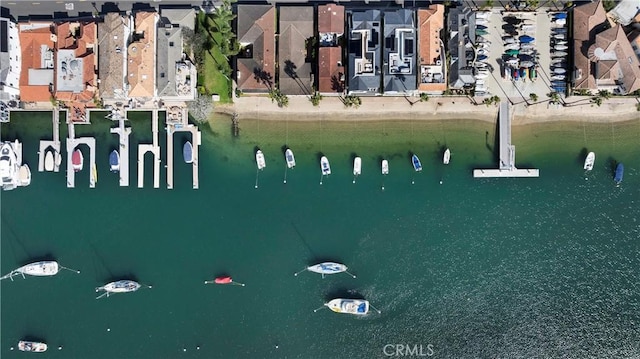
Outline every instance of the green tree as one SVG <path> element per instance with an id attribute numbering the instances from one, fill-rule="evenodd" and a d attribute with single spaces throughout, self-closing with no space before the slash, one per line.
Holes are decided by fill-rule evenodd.
<path id="1" fill-rule="evenodd" d="M 603 102 L 603 98 L 599 96 L 598 96 L 591 98 L 591 103 L 597 105 L 599 107 L 601 106 Z"/>
<path id="2" fill-rule="evenodd" d="M 538 101 L 538 95 L 534 93 L 530 93 L 529 98 L 530 96 L 531 101 L 536 102 Z"/>
<path id="3" fill-rule="evenodd" d="M 311 95 L 310 100 L 312 102 L 313 106 L 318 106 L 323 97 L 319 92 L 314 90 L 314 93 Z"/>
<path id="4" fill-rule="evenodd" d="M 429 99 L 429 97 L 427 93 L 420 93 L 420 102 L 427 102 Z"/>

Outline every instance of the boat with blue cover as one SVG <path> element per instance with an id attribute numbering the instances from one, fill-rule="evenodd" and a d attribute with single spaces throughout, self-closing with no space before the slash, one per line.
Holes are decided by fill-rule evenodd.
<path id="1" fill-rule="evenodd" d="M 614 179 L 615 182 L 618 186 L 622 182 L 624 173 L 624 166 L 622 163 L 618 163 L 616 167 L 616 169 Z"/>
<path id="2" fill-rule="evenodd" d="M 119 154 L 117 150 L 113 150 L 110 155 L 109 157 L 110 171 L 115 172 L 119 172 L 120 158 Z"/>
<path id="3" fill-rule="evenodd" d="M 414 154 L 412 157 L 412 163 L 415 171 L 418 172 L 422 170 L 422 166 L 420 161 L 417 155 Z"/>
<path id="4" fill-rule="evenodd" d="M 192 163 L 193 161 L 193 147 L 191 143 L 191 142 L 188 141 L 184 144 L 183 149 L 183 155 L 184 161 L 188 164 Z"/>
<path id="5" fill-rule="evenodd" d="M 365 300 L 355 299 L 346 299 L 338 298 L 332 300 L 325 304 L 328 308 L 337 313 L 357 315 L 366 315 L 368 312 L 370 307 L 369 302 Z"/>

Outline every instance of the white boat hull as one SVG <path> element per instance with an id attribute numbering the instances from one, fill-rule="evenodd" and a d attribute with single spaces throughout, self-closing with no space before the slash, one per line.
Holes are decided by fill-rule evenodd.
<path id="1" fill-rule="evenodd" d="M 361 159 L 360 157 L 356 157 L 354 160 L 354 165 L 353 172 L 354 176 L 359 176 L 361 173 Z"/>
<path id="2" fill-rule="evenodd" d="M 256 162 L 258 170 L 262 170 L 266 167 L 266 163 L 264 155 L 261 150 L 258 150 L 256 153 Z"/>
<path id="3" fill-rule="evenodd" d="M 29 165 L 24 164 L 20 167 L 19 174 L 20 186 L 28 186 L 31 182 L 31 172 L 28 166 Z"/>
<path id="4" fill-rule="evenodd" d="M 346 265 L 338 263 L 332 262 L 324 262 L 311 266 L 307 267 L 307 270 L 316 273 L 326 275 L 331 274 L 335 274 L 344 272 L 348 269 Z"/>
<path id="5" fill-rule="evenodd" d="M 450 161 L 450 150 L 447 148 L 444 153 L 443 158 L 443 164 L 448 165 Z"/>
<path id="6" fill-rule="evenodd" d="M 288 168 L 294 168 L 296 165 L 295 158 L 292 150 L 291 149 L 287 149 L 285 152 L 285 157 L 287 164 Z"/>
<path id="7" fill-rule="evenodd" d="M 365 300 L 351 299 L 345 299 L 337 298 L 339 299 L 334 299 L 327 303 L 325 305 L 334 312 L 343 314 L 362 315 L 366 315 L 369 310 L 369 302 Z"/>
<path id="8" fill-rule="evenodd" d="M 28 264 L 19 268 L 15 270 L 15 272 L 33 276 L 51 276 L 56 275 L 59 271 L 59 264 L 55 261 L 41 261 Z"/>
<path id="9" fill-rule="evenodd" d="M 45 155 L 44 164 L 44 170 L 50 172 L 54 170 L 54 157 L 53 152 L 49 151 L 47 151 Z"/>
<path id="10" fill-rule="evenodd" d="M 48 348 L 47 344 L 39 342 L 27 341 L 19 341 L 18 346 L 18 350 L 25 352 L 45 352 Z"/>
<path id="11" fill-rule="evenodd" d="M 383 175 L 387 175 L 389 172 L 389 168 L 388 161 L 386 160 L 382 160 L 381 169 L 382 169 L 382 173 Z"/>
<path id="12" fill-rule="evenodd" d="M 321 161 L 321 170 L 323 175 L 329 175 L 331 174 L 331 170 L 329 161 L 326 156 L 322 156 Z"/>
<path id="13" fill-rule="evenodd" d="M 590 152 L 587 156 L 585 160 L 583 168 L 587 171 L 591 171 L 593 168 L 595 161 L 595 154 L 594 152 Z"/>
<path id="14" fill-rule="evenodd" d="M 134 292 L 138 290 L 141 286 L 140 284 L 134 281 L 130 280 L 121 280 L 119 281 L 111 282 L 101 287 L 96 288 L 96 292 L 100 291 L 104 291 L 108 293 L 123 293 Z"/>

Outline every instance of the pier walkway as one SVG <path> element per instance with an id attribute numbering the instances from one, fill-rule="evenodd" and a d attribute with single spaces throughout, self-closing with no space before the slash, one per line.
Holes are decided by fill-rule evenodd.
<path id="1" fill-rule="evenodd" d="M 499 135 L 500 145 L 499 152 L 499 169 L 474 169 L 473 174 L 474 178 L 514 177 L 539 177 L 539 169 L 519 169 L 515 167 L 515 147 L 511 141 L 511 118 L 509 101 L 504 99 L 500 104 L 498 123 L 499 125 Z"/>
<path id="2" fill-rule="evenodd" d="M 160 148 L 158 142 L 158 110 L 154 109 L 152 112 L 152 144 L 138 144 L 138 188 L 143 188 L 144 184 L 144 155 L 148 152 L 152 152 L 154 164 L 154 188 L 160 188 L 160 164 L 161 160 L 160 155 Z"/>
<path id="3" fill-rule="evenodd" d="M 112 128 L 111 127 L 110 132 L 119 136 L 119 149 L 118 151 L 120 156 L 119 175 L 119 186 L 129 186 L 129 136 L 132 131 L 130 127 L 125 127 L 125 123 L 126 117 L 121 115 L 118 111 L 113 111 L 111 119 L 118 122 L 118 127 Z"/>
<path id="4" fill-rule="evenodd" d="M 181 108 L 179 114 L 167 113 L 166 127 L 167 135 L 167 189 L 173 189 L 173 165 L 174 161 L 173 154 L 173 134 L 176 132 L 191 132 L 191 142 L 193 147 L 192 178 L 192 185 L 193 189 L 199 189 L 199 178 L 198 161 L 199 147 L 201 144 L 201 133 L 196 126 L 188 123 L 188 110 L 185 108 Z"/>
<path id="5" fill-rule="evenodd" d="M 66 143 L 67 157 L 67 188 L 75 188 L 75 173 L 72 162 L 72 154 L 76 147 L 83 144 L 87 145 L 90 151 L 89 170 L 89 187 L 94 188 L 97 181 L 97 171 L 95 163 L 96 158 L 95 147 L 95 138 L 89 137 L 75 138 L 75 132 L 74 123 L 70 122 L 68 123 L 69 135 Z"/>
<path id="6" fill-rule="evenodd" d="M 45 171 L 44 165 L 44 161 L 47 150 L 50 146 L 54 152 L 54 172 L 59 172 L 61 161 L 61 156 L 60 149 L 61 145 L 60 140 L 59 127 L 60 123 L 59 118 L 59 110 L 55 109 L 52 112 L 52 136 L 53 140 L 40 140 L 39 145 L 38 171 L 41 172 Z"/>

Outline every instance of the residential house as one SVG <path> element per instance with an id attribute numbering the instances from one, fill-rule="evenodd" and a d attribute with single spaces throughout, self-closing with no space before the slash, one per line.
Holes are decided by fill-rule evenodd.
<path id="1" fill-rule="evenodd" d="M 312 40 L 314 36 L 313 18 L 314 10 L 312 6 L 298 6 L 294 7 L 284 6 L 279 8 L 279 21 L 278 62 L 279 66 L 278 81 L 279 88 L 282 93 L 288 95 L 309 95 L 313 92 L 314 80 L 312 77 L 311 60 L 311 56 L 313 51 L 313 45 Z"/>
<path id="2" fill-rule="evenodd" d="M 475 31 L 470 32 L 469 25 L 469 20 L 472 16 L 472 10 L 467 7 L 457 7 L 449 9 L 448 20 L 449 37 L 448 46 L 451 62 L 448 68 L 449 88 L 455 90 L 460 90 L 471 85 L 475 84 L 475 80 L 472 67 L 468 61 L 466 56 L 467 48 L 471 44 L 469 39 L 470 35 L 475 41 Z"/>
<path id="3" fill-rule="evenodd" d="M 591 90 L 607 90 L 615 94 L 620 94 L 624 95 L 640 89 L 640 64 L 627 38 L 621 24 L 597 34 L 594 42 L 588 49 L 589 60 L 595 68 L 594 74 L 596 87 Z"/>
<path id="4" fill-rule="evenodd" d="M 94 50 L 97 40 L 97 24 L 93 22 L 64 22 L 55 26 L 56 38 L 55 55 L 54 98 L 65 107 L 69 109 L 68 120 L 75 122 L 88 122 L 86 108 L 97 107 L 97 73 L 98 61 Z"/>
<path id="5" fill-rule="evenodd" d="M 344 35 L 345 21 L 345 13 L 344 6 L 335 4 L 318 5 L 318 43 L 319 47 L 318 60 L 318 91 L 323 94 L 342 94 L 345 89 L 345 68 L 343 63 L 341 39 Z"/>
<path id="6" fill-rule="evenodd" d="M 380 93 L 381 81 L 382 80 L 380 63 L 381 57 L 381 48 L 380 44 L 382 16 L 380 10 L 370 9 L 366 10 L 356 9 L 347 11 L 348 45 L 348 75 L 347 84 L 349 93 L 364 95 L 375 95 Z"/>
<path id="7" fill-rule="evenodd" d="M 409 9 L 398 9 L 384 11 L 384 65 L 383 84 L 384 93 L 393 94 L 409 94 L 415 91 L 417 87 L 416 54 L 416 30 L 414 18 L 415 12 Z"/>
<path id="8" fill-rule="evenodd" d="M 156 32 L 156 12 L 139 12 L 135 14 L 134 28 L 131 41 L 127 49 L 127 70 L 128 96 L 132 101 L 130 106 L 134 107 L 149 105 L 151 101 L 156 97 L 155 88 Z"/>
<path id="9" fill-rule="evenodd" d="M 446 89 L 446 62 L 445 58 L 444 45 L 441 38 L 444 22 L 444 5 L 439 4 L 437 5 L 432 5 L 425 9 L 418 9 L 418 15 L 419 31 L 418 35 L 419 41 L 418 49 L 419 53 L 420 77 L 418 88 L 421 92 L 425 92 L 437 94 L 442 94 Z"/>
<path id="10" fill-rule="evenodd" d="M 273 5 L 237 5 L 237 38 L 242 49 L 236 58 L 236 76 L 237 88 L 244 92 L 269 92 L 275 85 L 275 17 L 276 11 Z"/>
<path id="11" fill-rule="evenodd" d="M 19 99 L 21 65 L 21 57 L 20 38 L 17 24 L 7 18 L 0 18 L 0 103 L 5 102 L 14 101 L 14 107 Z M 8 118 L 0 113 L 0 122 Z"/>
<path id="12" fill-rule="evenodd" d="M 640 2 L 637 0 L 621 0 L 617 2 L 617 5 L 606 15 L 616 23 L 625 26 L 631 24 L 634 19 L 640 12 Z"/>
<path id="13" fill-rule="evenodd" d="M 604 30 L 608 25 L 606 14 L 601 1 L 586 4 L 574 8 L 573 13 L 574 62 L 575 69 L 573 77 L 573 89 L 596 90 L 597 87 L 595 77 L 595 64 L 589 60 L 589 47 L 594 43 L 596 34 Z"/>
<path id="14" fill-rule="evenodd" d="M 183 43 L 182 28 L 195 29 L 195 11 L 191 9 L 162 9 L 160 13 L 160 19 L 158 23 L 157 48 L 157 68 L 156 72 L 157 94 L 163 101 L 190 101 L 195 99 L 196 95 L 197 72 L 195 67 L 183 51 Z"/>
<path id="15" fill-rule="evenodd" d="M 99 75 L 99 93 L 105 105 L 114 105 L 118 104 L 121 106 L 128 102 L 128 92 L 126 89 L 126 75 L 127 39 L 130 37 L 131 25 L 128 17 L 124 17 L 117 13 L 109 13 L 104 17 L 104 21 L 98 24 L 98 53 L 100 58 Z"/>
<path id="16" fill-rule="evenodd" d="M 54 67 L 55 63 L 54 54 L 56 35 L 52 32 L 54 23 L 48 22 L 31 22 L 19 24 L 19 35 L 22 57 L 22 62 L 19 85 L 20 95 L 21 102 L 50 102 L 52 99 L 52 95 L 54 79 Z"/>

